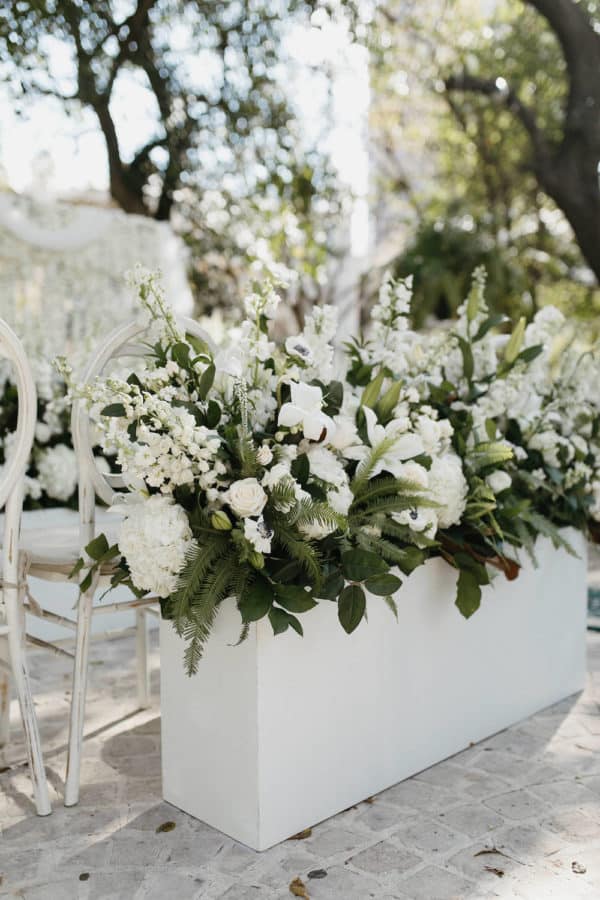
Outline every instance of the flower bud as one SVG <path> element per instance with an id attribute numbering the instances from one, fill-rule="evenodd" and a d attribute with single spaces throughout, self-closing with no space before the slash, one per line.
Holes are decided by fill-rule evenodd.
<path id="1" fill-rule="evenodd" d="M 226 512 L 222 510 L 217 510 L 211 516 L 211 524 L 214 529 L 220 531 L 228 531 L 232 529 L 232 524 Z"/>
<path id="2" fill-rule="evenodd" d="M 265 563 L 262 553 L 256 551 L 252 551 L 249 556 L 249 562 L 254 568 L 259 570 L 264 568 Z"/>

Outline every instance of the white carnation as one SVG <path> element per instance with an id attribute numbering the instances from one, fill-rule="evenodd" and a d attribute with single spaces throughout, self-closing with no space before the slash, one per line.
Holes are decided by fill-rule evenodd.
<path id="1" fill-rule="evenodd" d="M 454 452 L 449 452 L 440 457 L 434 459 L 428 474 L 429 478 L 429 488 L 431 499 L 438 503 L 439 507 L 436 511 L 440 528 L 447 528 L 454 524 L 458 524 L 466 507 L 468 488 L 463 472 L 460 458 Z"/>
<path id="2" fill-rule="evenodd" d="M 76 488 L 78 479 L 77 468 L 77 458 L 74 450 L 64 444 L 59 444 L 41 451 L 37 459 L 38 481 L 43 491 L 51 498 L 63 502 L 69 500 Z"/>
<path id="3" fill-rule="evenodd" d="M 150 591 L 160 597 L 167 597 L 175 590 L 179 574 L 184 565 L 187 552 L 194 544 L 186 511 L 169 497 L 162 495 L 154 495 L 139 503 L 124 506 L 125 517 L 120 527 L 118 544 L 130 570 L 133 583 L 139 590 Z"/>

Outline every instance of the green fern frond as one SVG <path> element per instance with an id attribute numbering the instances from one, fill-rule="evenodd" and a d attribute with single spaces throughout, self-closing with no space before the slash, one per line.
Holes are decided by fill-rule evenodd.
<path id="1" fill-rule="evenodd" d="M 176 630 L 181 635 L 184 622 L 195 599 L 201 592 L 204 585 L 204 581 L 215 562 L 226 553 L 228 541 L 227 536 L 212 532 L 210 541 L 204 545 L 194 544 L 187 552 L 185 565 L 180 574 L 176 590 L 170 599 L 171 612 Z"/>
<path id="2" fill-rule="evenodd" d="M 421 486 L 414 482 L 386 475 L 375 480 L 367 482 L 363 490 L 358 493 L 353 489 L 354 499 L 352 506 L 365 503 L 374 498 L 384 496 L 388 496 L 400 495 L 409 493 L 416 496 L 420 496 L 424 490 Z"/>
<path id="3" fill-rule="evenodd" d="M 394 446 L 397 440 L 397 435 L 392 435 L 383 439 L 376 447 L 372 448 L 364 459 L 358 465 L 355 475 L 350 484 L 351 489 L 354 495 L 359 495 L 365 488 L 376 466 Z"/>
<path id="4" fill-rule="evenodd" d="M 344 531 L 346 524 L 346 520 L 344 516 L 336 512 L 326 503 L 314 500 L 312 498 L 299 501 L 290 522 L 300 528 L 311 523 L 316 523 L 323 527 L 338 528 Z"/>
<path id="5" fill-rule="evenodd" d="M 237 564 L 235 556 L 220 560 L 218 569 L 206 577 L 199 593 L 194 597 L 183 627 L 183 636 L 188 645 L 185 650 L 184 659 L 185 668 L 188 675 L 194 674 L 197 670 L 201 658 L 205 643 L 209 636 L 216 616 L 218 606 L 229 593 L 229 587 L 232 576 Z"/>
<path id="6" fill-rule="evenodd" d="M 315 585 L 319 585 L 322 577 L 320 556 L 313 546 L 307 541 L 297 536 L 291 528 L 278 519 L 273 522 L 274 534 L 274 540 L 286 553 L 290 557 L 299 563 L 309 576 Z"/>

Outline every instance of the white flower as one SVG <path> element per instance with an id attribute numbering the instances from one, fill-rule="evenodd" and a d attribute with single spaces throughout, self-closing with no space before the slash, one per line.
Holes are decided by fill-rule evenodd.
<path id="1" fill-rule="evenodd" d="M 438 526 L 438 520 L 437 511 L 431 508 L 421 507 L 405 510 L 398 513 L 392 513 L 392 518 L 400 524 L 409 526 L 412 531 L 424 534 L 427 537 L 432 538 L 435 536 Z"/>
<path id="2" fill-rule="evenodd" d="M 380 458 L 371 472 L 371 477 L 375 477 L 383 471 L 387 471 L 395 477 L 402 477 L 403 462 L 423 453 L 423 443 L 421 437 L 413 432 L 404 430 L 406 425 L 410 425 L 410 421 L 393 420 L 385 426 L 378 423 L 376 413 L 371 409 L 364 406 L 364 413 L 367 425 L 367 432 L 371 448 L 376 448 L 386 441 L 390 441 L 390 447 Z M 362 444 L 354 447 L 347 448 L 344 455 L 348 458 L 357 459 L 361 461 L 368 457 L 370 449 Z"/>
<path id="3" fill-rule="evenodd" d="M 246 518 L 244 522 L 244 537 L 251 543 L 255 550 L 261 553 L 269 553 L 271 550 L 271 543 L 274 533 L 272 529 L 267 525 L 262 517 L 258 519 Z"/>
<path id="4" fill-rule="evenodd" d="M 348 415 L 340 414 L 334 418 L 335 430 L 333 435 L 328 435 L 328 444 L 338 450 L 342 451 L 351 446 L 357 443 L 359 439 L 354 418 Z"/>
<path id="5" fill-rule="evenodd" d="M 321 411 L 323 397 L 321 389 L 316 386 L 293 382 L 291 386 L 291 402 L 283 404 L 279 412 L 278 425 L 290 428 L 301 424 L 304 435 L 310 440 L 319 441 L 324 430 L 330 438 L 336 429 L 333 420 Z"/>
<path id="6" fill-rule="evenodd" d="M 40 443 L 47 443 L 51 436 L 52 436 L 52 432 L 50 426 L 46 422 L 42 422 L 38 421 L 35 427 L 35 439 Z"/>
<path id="7" fill-rule="evenodd" d="M 435 511 L 441 528 L 447 528 L 454 524 L 458 524 L 466 507 L 468 486 L 463 473 L 461 460 L 455 453 L 449 452 L 440 457 L 434 459 L 428 474 L 430 497 L 440 506 Z"/>
<path id="8" fill-rule="evenodd" d="M 246 478 L 232 483 L 226 494 L 227 502 L 234 513 L 238 516 L 244 518 L 250 516 L 257 516 L 261 514 L 267 501 L 267 495 L 259 483 L 256 478 Z"/>
<path id="9" fill-rule="evenodd" d="M 341 515 L 347 515 L 354 496 L 349 486 L 346 484 L 335 490 L 331 490 L 327 492 L 327 501 L 329 505 L 333 510 Z"/>
<path id="10" fill-rule="evenodd" d="M 257 461 L 261 465 L 265 466 L 270 464 L 273 459 L 273 453 L 269 446 L 264 443 L 258 450 L 256 455 Z"/>
<path id="11" fill-rule="evenodd" d="M 277 463 L 267 471 L 266 471 L 262 479 L 262 485 L 268 489 L 271 490 L 285 478 L 291 477 L 289 465 L 282 463 Z"/>
<path id="12" fill-rule="evenodd" d="M 78 479 L 77 458 L 74 450 L 64 444 L 59 444 L 41 451 L 37 459 L 38 481 L 43 491 L 54 500 L 67 501 L 73 494 L 77 486 Z"/>
<path id="13" fill-rule="evenodd" d="M 512 483 L 512 478 L 508 473 L 501 470 L 498 470 L 491 473 L 485 478 L 488 485 L 495 494 L 498 494 L 510 487 Z"/>
<path id="14" fill-rule="evenodd" d="M 347 477 L 342 463 L 332 451 L 320 445 L 313 446 L 308 450 L 307 455 L 310 465 L 310 471 L 312 475 L 320 480 L 338 487 L 344 485 L 347 481 Z"/>
<path id="15" fill-rule="evenodd" d="M 184 565 L 187 553 L 194 544 L 186 511 L 169 497 L 154 495 L 140 502 L 114 507 L 122 510 L 125 515 L 120 527 L 118 544 L 130 570 L 133 584 L 141 590 L 150 591 L 160 597 L 167 597 L 175 590 L 179 573 Z"/>
<path id="16" fill-rule="evenodd" d="M 312 361 L 313 355 L 310 347 L 303 337 L 299 336 L 286 338 L 285 349 L 288 355 L 302 359 L 304 362 L 308 363 Z"/>

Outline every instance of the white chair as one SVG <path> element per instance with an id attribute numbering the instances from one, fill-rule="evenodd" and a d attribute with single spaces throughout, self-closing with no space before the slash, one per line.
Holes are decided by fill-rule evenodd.
<path id="1" fill-rule="evenodd" d="M 77 400 L 73 405 L 72 420 L 72 433 L 79 464 L 79 480 L 80 546 L 84 547 L 103 529 L 95 527 L 96 496 L 110 506 L 118 499 L 118 491 L 127 487 L 122 475 L 101 473 L 94 457 L 89 414 L 85 402 Z M 82 745 L 91 620 L 94 613 L 105 611 L 106 605 L 94 607 L 93 600 L 98 585 L 95 581 L 86 592 L 80 593 L 78 608 L 68 755 L 64 802 L 67 807 L 76 804 L 79 798 L 80 762 Z M 131 323 L 114 330 L 89 364 L 81 379 L 82 384 L 93 383 L 111 361 L 118 358 L 147 356 L 149 346 L 142 341 L 147 328 L 137 323 Z M 146 662 L 147 637 L 146 614 L 159 615 L 155 598 L 144 598 L 112 605 L 112 609 L 132 608 L 136 614 L 136 638 L 138 669 L 138 693 L 141 706 L 148 705 L 148 674 Z M 193 320 L 183 318 L 179 323 L 186 333 L 212 349 L 210 338 Z"/>
<path id="2" fill-rule="evenodd" d="M 4 645 L 0 654 L 0 746 L 7 742 L 9 733 L 10 677 L 14 680 L 24 728 L 35 802 L 38 815 L 50 815 L 51 809 L 37 722 L 31 691 L 25 649 L 25 627 L 24 604 L 28 558 L 20 544 L 20 529 L 24 489 L 24 479 L 33 442 L 37 415 L 37 397 L 33 377 L 22 346 L 16 336 L 4 321 L 0 320 L 0 354 L 12 363 L 18 395 L 18 420 L 11 457 L 5 463 L 0 479 L 0 508 L 5 508 L 2 550 L 2 610 L 0 607 L 0 645 Z"/>

